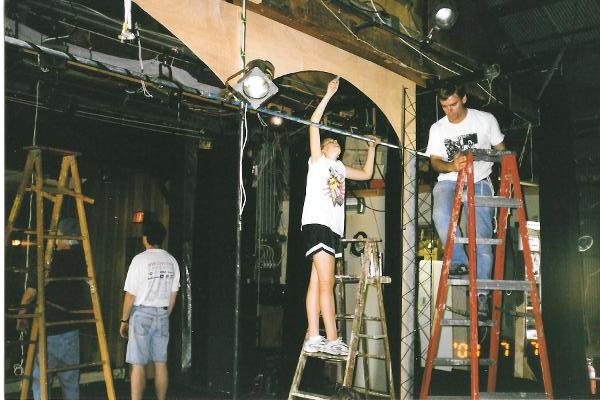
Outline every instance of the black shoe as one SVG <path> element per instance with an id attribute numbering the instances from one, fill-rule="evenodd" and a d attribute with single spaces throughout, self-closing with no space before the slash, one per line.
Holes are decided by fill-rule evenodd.
<path id="1" fill-rule="evenodd" d="M 467 265 L 463 264 L 451 264 L 449 273 L 450 277 L 458 277 L 463 275 L 467 275 L 469 273 L 469 269 Z"/>
<path id="2" fill-rule="evenodd" d="M 477 303 L 478 317 L 483 318 L 488 318 L 489 314 L 488 300 L 488 296 L 485 294 L 479 294 L 477 298 Z"/>

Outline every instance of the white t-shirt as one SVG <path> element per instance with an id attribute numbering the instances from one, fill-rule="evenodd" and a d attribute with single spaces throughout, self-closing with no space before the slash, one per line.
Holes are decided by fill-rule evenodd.
<path id="1" fill-rule="evenodd" d="M 166 251 L 162 249 L 148 249 L 134 257 L 129 267 L 124 287 L 124 290 L 135 296 L 134 305 L 138 305 L 154 307 L 165 307 L 169 305 L 170 296 L 172 292 L 177 292 L 179 288 L 180 276 L 179 266 L 175 258 Z"/>
<path id="2" fill-rule="evenodd" d="M 322 155 L 319 159 L 313 162 L 309 159 L 309 165 L 307 177 L 306 192 L 302 218 L 302 226 L 310 224 L 320 224 L 328 227 L 339 236 L 343 236 L 344 228 L 345 206 L 345 165 L 339 160 L 333 161 Z"/>
<path id="3" fill-rule="evenodd" d="M 452 161 L 455 155 L 470 148 L 489 149 L 504 141 L 504 136 L 501 132 L 497 121 L 492 114 L 477 110 L 468 108 L 466 117 L 460 123 L 451 123 L 446 116 L 435 123 L 431 126 L 426 154 L 439 156 L 445 161 Z M 492 170 L 493 162 L 478 161 L 474 163 L 474 181 L 478 182 L 488 177 Z M 438 181 L 457 180 L 457 172 L 439 173 Z"/>

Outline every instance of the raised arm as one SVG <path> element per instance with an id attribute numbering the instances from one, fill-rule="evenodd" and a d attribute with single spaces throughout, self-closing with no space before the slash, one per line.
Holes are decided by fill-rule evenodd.
<path id="1" fill-rule="evenodd" d="M 330 82 L 329 82 L 326 93 L 316 108 L 311 117 L 310 121 L 312 122 L 319 123 L 323 115 L 325 109 L 329 101 L 336 92 L 339 86 L 339 78 L 336 78 Z M 309 140 L 311 156 L 311 161 L 313 162 L 317 160 L 322 156 L 319 128 L 312 125 L 309 128 Z"/>
<path id="2" fill-rule="evenodd" d="M 370 137 L 376 142 L 368 142 L 368 149 L 367 158 L 364 165 L 362 169 L 358 169 L 346 166 L 345 168 L 346 172 L 346 178 L 353 180 L 362 181 L 371 179 L 373 173 L 376 150 L 376 146 L 380 143 L 380 139 L 376 137 Z"/>

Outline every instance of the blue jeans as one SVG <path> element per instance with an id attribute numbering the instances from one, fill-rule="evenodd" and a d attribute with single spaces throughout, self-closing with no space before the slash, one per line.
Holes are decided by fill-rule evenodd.
<path id="1" fill-rule="evenodd" d="M 47 368 L 54 368 L 71 365 L 75 365 L 80 363 L 79 339 L 79 330 L 73 330 L 60 334 L 47 336 Z M 57 373 L 61 386 L 64 400 L 79 400 L 79 370 L 76 369 Z M 34 399 L 39 400 L 41 396 L 40 392 L 39 371 L 38 356 L 36 355 L 34 362 L 32 388 Z M 53 376 L 48 373 L 48 393 L 51 389 Z"/>
<path id="2" fill-rule="evenodd" d="M 438 181 L 433 190 L 433 219 L 439 236 L 445 247 L 447 239 L 456 185 L 456 181 Z M 490 279 L 493 265 L 493 254 L 491 245 L 477 245 L 476 249 L 477 267 L 477 279 Z M 492 238 L 493 234 L 493 228 L 492 223 L 494 212 L 494 208 L 486 207 L 476 207 L 476 238 Z M 452 259 L 452 264 L 462 264 L 469 265 L 467 255 L 463 244 L 454 244 Z M 491 196 L 493 193 L 493 188 L 489 180 L 485 179 L 475 183 L 475 196 Z M 466 202 L 464 202 L 462 209 L 462 218 L 466 219 L 468 210 Z M 457 224 L 456 233 L 457 237 L 461 236 L 459 228 Z M 462 196 L 466 199 L 466 185 Z"/>

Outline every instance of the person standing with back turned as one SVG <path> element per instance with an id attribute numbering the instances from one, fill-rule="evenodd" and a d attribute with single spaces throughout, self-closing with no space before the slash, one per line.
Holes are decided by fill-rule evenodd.
<path id="1" fill-rule="evenodd" d="M 367 158 L 362 169 L 357 169 L 346 166 L 338 159 L 342 151 L 336 139 L 324 138 L 321 142 L 319 129 L 311 124 L 309 131 L 310 156 L 308 170 L 305 199 L 302 217 L 302 230 L 306 248 L 306 257 L 312 260 L 311 274 L 306 299 L 308 326 L 307 336 L 303 345 L 303 350 L 310 353 L 321 352 L 337 355 L 348 355 L 348 347 L 338 335 L 335 320 L 335 309 L 333 292 L 335 257 L 341 257 L 340 239 L 344 232 L 345 200 L 345 179 L 360 180 L 370 180 L 372 175 L 375 157 L 375 149 L 380 139 L 372 138 L 375 142 L 369 142 Z M 329 101 L 336 92 L 339 85 L 339 77 L 328 83 L 327 92 L 315 110 L 310 122 L 319 123 Z M 322 316 L 327 338 L 322 337 L 319 333 L 319 315 Z"/>
<path id="2" fill-rule="evenodd" d="M 159 221 L 146 221 L 143 226 L 143 244 L 146 250 L 134 257 L 130 265 L 124 287 L 125 296 L 120 324 L 120 335 L 128 340 L 126 362 L 132 365 L 131 376 L 131 400 L 142 400 L 146 381 L 145 368 L 147 363 L 153 362 L 155 369 L 155 391 L 158 400 L 165 400 L 168 386 L 167 351 L 169 336 L 169 316 L 175 304 L 179 287 L 180 273 L 177 261 L 166 251 L 160 248 L 166 236 L 166 230 Z"/>
<path id="3" fill-rule="evenodd" d="M 431 126 L 426 153 L 430 156 L 432 168 L 439 172 L 438 181 L 433 188 L 433 218 L 437 232 L 444 246 L 446 244 L 458 173 L 466 164 L 466 156 L 462 153 L 470 148 L 505 150 L 504 137 L 499 128 L 498 122 L 492 114 L 466 107 L 467 97 L 463 86 L 449 83 L 439 90 L 438 95 L 445 116 Z M 476 196 L 492 196 L 493 188 L 490 178 L 493 163 L 484 161 L 475 161 L 473 165 Z M 494 208 L 486 207 L 476 207 L 476 238 L 491 238 L 493 234 L 493 222 Z M 493 264 L 493 255 L 491 245 L 477 245 L 477 279 L 491 279 Z M 468 259 L 462 244 L 455 244 L 453 249 L 450 276 L 468 275 Z M 488 315 L 488 293 L 481 291 L 478 295 L 478 314 L 483 317 Z M 463 210 L 463 219 L 468 209 L 465 204 Z M 457 226 L 456 235 L 460 237 Z"/>

